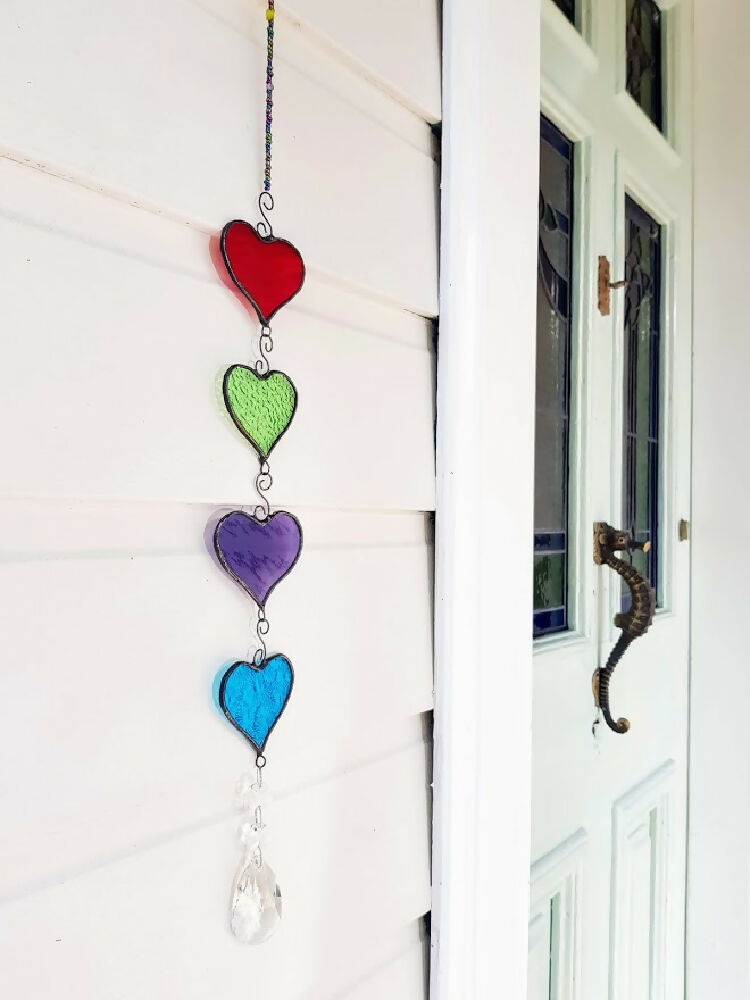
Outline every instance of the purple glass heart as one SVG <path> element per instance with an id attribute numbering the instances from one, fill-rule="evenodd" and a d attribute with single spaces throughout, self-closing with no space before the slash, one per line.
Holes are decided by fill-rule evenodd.
<path id="1" fill-rule="evenodd" d="M 301 548 L 302 534 L 300 525 L 296 518 L 287 512 L 279 511 L 262 521 L 241 511 L 232 511 L 218 522 L 214 535 L 214 543 L 217 555 L 224 569 L 251 595 L 261 608 L 278 582 L 290 572 L 297 560 Z"/>

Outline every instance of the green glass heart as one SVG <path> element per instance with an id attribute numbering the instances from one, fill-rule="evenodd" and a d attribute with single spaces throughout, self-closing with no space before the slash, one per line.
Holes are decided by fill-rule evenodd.
<path id="1" fill-rule="evenodd" d="M 297 393 L 293 384 L 283 372 L 271 371 L 264 375 L 257 375 L 251 368 L 241 365 L 233 365 L 225 372 L 223 388 L 225 404 L 236 426 L 263 459 L 267 458 L 273 448 L 288 427 L 294 415 L 297 402 Z"/>

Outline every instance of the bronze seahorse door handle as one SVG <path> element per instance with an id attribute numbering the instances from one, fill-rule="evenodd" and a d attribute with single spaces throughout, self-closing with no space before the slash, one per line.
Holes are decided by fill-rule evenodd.
<path id="1" fill-rule="evenodd" d="M 604 666 L 596 670 L 593 679 L 594 699 L 609 728 L 615 733 L 624 734 L 630 729 L 630 723 L 626 718 L 612 719 L 609 702 L 609 685 L 612 674 L 627 649 L 635 639 L 645 634 L 653 621 L 656 606 L 655 595 L 648 579 L 636 570 L 634 566 L 618 557 L 616 552 L 649 551 L 650 542 L 637 542 L 627 531 L 618 531 L 605 522 L 595 522 L 594 527 L 594 562 L 598 565 L 607 565 L 623 579 L 631 592 L 632 600 L 630 610 L 615 616 L 613 624 L 622 631 Z"/>

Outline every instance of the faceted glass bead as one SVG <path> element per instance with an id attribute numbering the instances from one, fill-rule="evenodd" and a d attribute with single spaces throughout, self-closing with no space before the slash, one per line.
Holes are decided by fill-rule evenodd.
<path id="1" fill-rule="evenodd" d="M 251 944 L 260 944 L 269 938 L 274 932 L 280 921 L 282 913 L 281 893 L 273 870 L 263 862 L 261 855 L 257 851 L 245 856 L 236 877 L 233 889 L 230 925 L 233 933 L 241 942 Z"/>
<path id="2" fill-rule="evenodd" d="M 270 804 L 271 798 L 266 783 L 259 784 L 257 778 L 257 772 L 254 770 L 243 773 L 235 787 L 235 806 L 238 811 L 252 811 L 257 808 Z"/>
<path id="3" fill-rule="evenodd" d="M 251 813 L 244 816 L 238 828 L 238 835 L 240 843 L 248 850 L 253 850 L 259 846 L 265 847 L 267 842 L 266 827 L 258 817 L 256 813 Z"/>

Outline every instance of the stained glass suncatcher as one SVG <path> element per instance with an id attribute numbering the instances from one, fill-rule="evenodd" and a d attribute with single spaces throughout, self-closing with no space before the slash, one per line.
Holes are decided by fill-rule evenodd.
<path id="1" fill-rule="evenodd" d="M 538 636 L 564 630 L 568 627 L 567 592 L 568 561 L 568 446 L 573 208 L 573 143 L 547 119 L 541 118 L 538 268 L 537 277 L 537 332 L 534 546 L 534 606 L 533 635 Z"/>
<path id="2" fill-rule="evenodd" d="M 662 130 L 663 120 L 662 63 L 662 12 L 655 0 L 626 0 L 626 83 L 628 92 L 658 128 Z"/>
<path id="3" fill-rule="evenodd" d="M 639 542 L 651 541 L 649 553 L 634 551 L 633 561 L 639 571 L 647 575 L 658 596 L 660 448 L 660 334 L 661 226 L 631 198 L 627 196 L 625 207 L 625 271 L 624 358 L 623 526 Z M 625 587 L 623 602 L 628 605 L 631 596 Z"/>
<path id="4" fill-rule="evenodd" d="M 576 4 L 576 0 L 554 0 L 555 4 L 559 7 L 570 21 L 575 25 Z"/>

